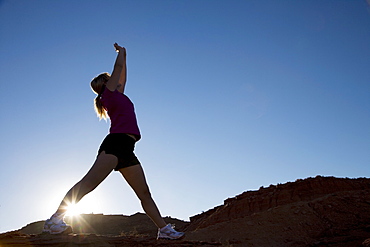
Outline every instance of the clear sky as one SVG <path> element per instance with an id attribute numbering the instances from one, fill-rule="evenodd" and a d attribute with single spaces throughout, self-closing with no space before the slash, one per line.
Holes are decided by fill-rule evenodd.
<path id="1" fill-rule="evenodd" d="M 367 0 L 280 0 L 222 0 L 96 1 L 2 0 L 0 4 L 0 99 L 1 109 L 0 134 L 0 232 L 18 229 L 33 221 L 44 220 L 52 214 L 65 194 L 87 171 L 95 160 L 97 149 L 108 131 L 109 122 L 99 121 L 93 110 L 94 95 L 89 86 L 90 80 L 100 72 L 111 72 L 116 55 L 113 46 L 114 41 L 127 48 L 128 78 L 126 93 L 134 102 L 139 124 L 143 137 L 136 145 L 136 153 L 143 165 L 154 198 L 163 214 L 185 220 L 192 216 L 222 204 L 223 200 L 249 190 L 317 175 L 343 177 L 370 177 L 370 8 Z M 98 188 L 81 201 L 78 208 L 79 212 L 129 215 L 142 211 L 139 201 L 119 173 L 112 173 Z"/>

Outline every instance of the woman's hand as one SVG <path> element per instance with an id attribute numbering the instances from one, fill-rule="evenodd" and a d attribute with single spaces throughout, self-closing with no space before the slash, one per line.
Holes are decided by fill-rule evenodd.
<path id="1" fill-rule="evenodd" d="M 116 43 L 115 42 L 114 47 L 116 50 L 116 52 L 120 52 L 118 53 L 123 52 L 125 55 L 126 53 L 126 49 L 124 47 L 120 46 Z"/>

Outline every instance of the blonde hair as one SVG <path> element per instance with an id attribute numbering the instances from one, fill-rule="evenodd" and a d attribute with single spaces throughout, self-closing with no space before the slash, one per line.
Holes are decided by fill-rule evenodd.
<path id="1" fill-rule="evenodd" d="M 101 73 L 92 80 L 90 84 L 91 85 L 91 89 L 97 94 L 97 96 L 94 100 L 94 107 L 98 117 L 99 117 L 100 121 L 102 119 L 107 119 L 107 112 L 103 106 L 101 102 L 101 96 L 105 88 L 106 83 L 109 79 L 110 78 L 110 74 L 108 73 Z"/>

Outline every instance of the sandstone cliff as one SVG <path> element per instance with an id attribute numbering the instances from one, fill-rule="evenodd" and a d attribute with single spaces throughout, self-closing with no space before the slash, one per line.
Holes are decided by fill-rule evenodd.
<path id="1" fill-rule="evenodd" d="M 223 204 L 205 212 L 191 217 L 189 222 L 168 218 L 168 222 L 175 223 L 178 229 L 185 230 L 187 234 L 185 239 L 180 241 L 155 241 L 155 235 L 156 229 L 147 217 L 141 213 L 131 216 L 84 215 L 82 220 L 77 221 L 70 220 L 77 234 L 72 234 L 64 236 L 54 236 L 39 234 L 42 228 L 43 222 L 35 222 L 15 232 L 0 234 L 0 246 L 137 246 L 217 246 L 240 247 L 248 246 L 265 247 L 313 246 L 340 247 L 370 246 L 370 201 L 370 178 L 361 178 L 353 179 L 316 176 L 318 177 L 261 188 L 257 191 L 248 191 L 232 198 L 226 199 Z"/>
<path id="2" fill-rule="evenodd" d="M 366 178 L 351 179 L 345 178 L 323 177 L 319 176 L 284 184 L 272 185 L 267 188 L 261 188 L 257 191 L 251 191 L 245 192 L 233 198 L 226 199 L 222 205 L 196 216 L 191 217 L 191 222 L 187 230 L 189 232 L 188 237 L 194 239 L 213 240 L 231 244 L 235 246 L 346 246 L 360 246 L 363 241 L 370 236 L 370 179 Z"/>

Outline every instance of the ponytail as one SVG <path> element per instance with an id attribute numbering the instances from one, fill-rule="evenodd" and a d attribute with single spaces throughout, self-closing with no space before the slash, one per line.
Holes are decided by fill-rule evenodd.
<path id="1" fill-rule="evenodd" d="M 101 101 L 101 97 L 105 89 L 105 83 L 109 80 L 110 76 L 108 73 L 103 73 L 98 76 L 94 78 L 91 82 L 91 87 L 94 92 L 98 94 L 96 98 L 94 100 L 94 105 L 95 111 L 100 120 L 102 119 L 106 120 L 108 116 L 107 113 L 107 112 L 103 105 Z"/>
<path id="2" fill-rule="evenodd" d="M 94 103 L 95 103 L 94 106 L 96 107 L 94 107 L 98 117 L 99 117 L 100 121 L 102 119 L 106 120 L 107 118 L 107 112 L 103 106 L 101 102 L 101 96 L 99 95 L 95 98 Z"/>

